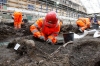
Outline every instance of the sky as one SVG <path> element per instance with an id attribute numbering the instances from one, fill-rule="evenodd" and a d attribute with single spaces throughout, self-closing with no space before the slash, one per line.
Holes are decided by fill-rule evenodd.
<path id="1" fill-rule="evenodd" d="M 87 12 L 87 13 L 91 14 L 92 13 L 100 13 L 100 0 L 80 0 L 85 8 L 86 8 Z"/>

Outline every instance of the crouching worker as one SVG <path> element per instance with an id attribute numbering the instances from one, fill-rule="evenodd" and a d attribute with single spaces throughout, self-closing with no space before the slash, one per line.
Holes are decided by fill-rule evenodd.
<path id="1" fill-rule="evenodd" d="M 20 29 L 21 28 L 22 18 L 22 13 L 17 11 L 16 10 L 13 14 L 13 16 L 12 16 L 14 20 L 14 28 L 16 29 Z"/>
<path id="2" fill-rule="evenodd" d="M 57 40 L 56 36 L 57 38 L 57 36 L 60 31 L 60 27 L 62 23 L 60 23 L 57 17 L 56 12 L 52 11 L 48 13 L 47 14 L 45 17 L 46 18 L 39 18 L 36 22 L 36 23 L 30 26 L 30 31 L 32 32 L 33 36 L 40 39 L 41 40 L 45 41 L 49 44 L 56 44 Z"/>
<path id="3" fill-rule="evenodd" d="M 85 31 L 83 30 L 85 30 L 89 28 L 90 28 L 91 23 L 90 18 L 79 18 L 76 22 L 77 26 L 78 26 L 80 31 L 83 32 Z"/>

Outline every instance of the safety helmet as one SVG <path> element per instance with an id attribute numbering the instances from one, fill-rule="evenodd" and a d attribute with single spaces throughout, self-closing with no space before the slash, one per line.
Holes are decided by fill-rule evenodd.
<path id="1" fill-rule="evenodd" d="M 57 26 L 58 22 L 58 19 L 55 11 L 52 11 L 48 13 L 47 14 L 45 17 L 45 25 L 52 28 Z"/>

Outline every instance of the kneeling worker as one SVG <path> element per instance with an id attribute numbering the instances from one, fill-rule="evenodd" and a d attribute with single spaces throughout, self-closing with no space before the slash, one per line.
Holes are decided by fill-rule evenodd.
<path id="1" fill-rule="evenodd" d="M 89 18 L 79 18 L 76 22 L 77 26 L 78 26 L 80 31 L 83 32 L 85 32 L 83 31 L 87 29 L 90 28 L 91 23 L 91 19 Z"/>
<path id="2" fill-rule="evenodd" d="M 36 22 L 36 23 L 30 26 L 30 31 L 32 32 L 33 36 L 40 39 L 41 40 L 45 41 L 50 44 L 56 44 L 57 40 L 57 38 L 56 38 L 58 35 L 60 31 L 60 26 L 61 28 L 62 23 L 60 23 L 60 19 L 59 21 L 56 14 L 56 12 L 52 11 L 50 12 L 48 12 L 46 16 L 44 17 L 46 18 L 39 18 Z"/>

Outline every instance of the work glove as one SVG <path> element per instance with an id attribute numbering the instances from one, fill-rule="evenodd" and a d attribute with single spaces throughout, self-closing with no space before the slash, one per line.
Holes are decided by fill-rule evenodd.
<path id="1" fill-rule="evenodd" d="M 41 41 L 45 41 L 45 37 L 44 36 L 40 36 L 39 38 Z"/>
<path id="2" fill-rule="evenodd" d="M 49 44 L 53 44 L 51 39 L 47 39 L 46 42 Z"/>

